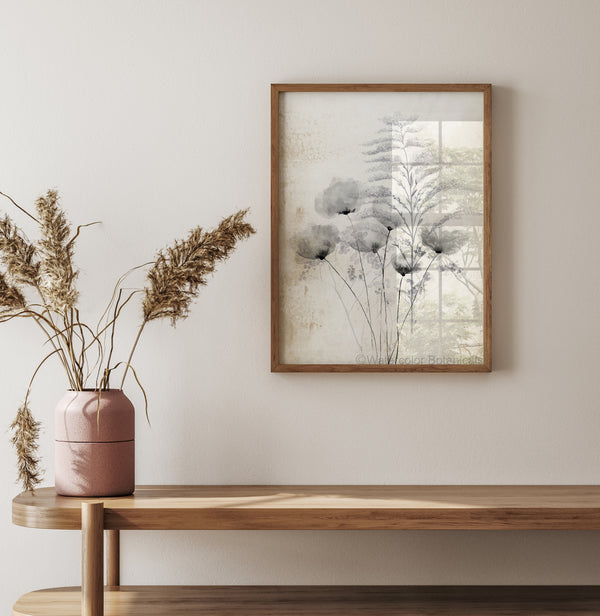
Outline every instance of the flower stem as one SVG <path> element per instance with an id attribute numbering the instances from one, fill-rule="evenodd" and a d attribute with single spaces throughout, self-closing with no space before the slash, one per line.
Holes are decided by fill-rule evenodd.
<path id="1" fill-rule="evenodd" d="M 356 243 L 356 249 L 358 253 L 360 266 L 362 271 L 364 285 L 365 289 L 365 293 L 369 318 L 369 324 L 371 328 L 372 316 L 368 288 L 365 269 L 364 266 L 360 249 L 359 250 L 358 240 L 356 236 L 355 228 L 352 220 L 348 213 L 347 217 L 350 223 L 352 230 Z M 375 354 L 378 355 L 379 353 L 376 340 L 374 335 Z"/>
<path id="2" fill-rule="evenodd" d="M 413 294 L 409 307 L 400 326 L 398 331 L 400 331 L 404 325 L 408 316 L 412 311 L 413 307 L 418 295 L 422 288 L 423 288 L 426 276 L 431 266 L 435 260 L 439 255 L 435 254 L 428 265 L 425 271 L 417 289 Z"/>
<path id="3" fill-rule="evenodd" d="M 399 346 L 400 333 L 408 317 L 411 312 L 417 297 L 417 296 L 424 285 L 425 278 L 432 264 L 439 255 L 437 253 L 431 260 L 426 269 L 416 291 L 413 295 L 409 306 L 401 324 L 398 326 L 399 318 L 399 309 L 400 299 L 401 283 L 399 288 L 397 306 L 396 318 L 397 326 L 397 331 L 395 348 L 395 363 L 397 363 Z M 393 348 L 391 352 L 394 352 Z"/>
<path id="4" fill-rule="evenodd" d="M 400 329 L 398 328 L 399 316 L 400 303 L 401 297 L 402 284 L 404 277 L 401 277 L 399 285 L 397 298 L 396 321 L 396 348 L 395 353 L 394 364 L 397 364 L 398 360 L 399 347 L 400 335 Z M 391 353 L 390 358 L 391 360 Z"/>
<path id="5" fill-rule="evenodd" d="M 388 335 L 389 329 L 388 320 L 387 301 L 385 281 L 385 266 L 387 257 L 387 253 L 389 240 L 391 233 L 391 229 L 390 229 L 387 236 L 384 250 L 384 254 L 383 259 L 381 262 L 382 289 L 383 305 L 384 309 L 385 331 L 386 357 L 390 356 L 389 355 L 389 339 Z"/>
<path id="6" fill-rule="evenodd" d="M 336 284 L 335 283 L 335 279 L 333 275 L 333 272 L 329 272 L 332 282 L 333 288 L 339 300 L 342 305 L 349 326 L 355 341 L 360 350 L 361 355 L 363 352 L 363 346 L 356 333 L 354 325 L 351 318 L 349 310 Z M 350 310 L 354 307 L 354 304 L 351 305 Z"/>
<path id="7" fill-rule="evenodd" d="M 375 335 L 371 322 L 364 307 L 362 303 L 352 288 L 349 284 L 340 273 L 327 258 L 322 259 L 327 263 L 343 282 L 348 288 L 352 294 L 354 296 L 364 315 L 370 330 L 371 336 L 376 351 L 377 347 Z"/>

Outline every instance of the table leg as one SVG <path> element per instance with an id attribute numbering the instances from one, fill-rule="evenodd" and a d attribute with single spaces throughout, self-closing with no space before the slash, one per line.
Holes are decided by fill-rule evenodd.
<path id="1" fill-rule="evenodd" d="M 104 599 L 103 586 L 103 542 L 104 506 L 102 502 L 96 503 L 89 503 L 83 502 L 81 513 L 82 543 L 82 589 L 81 593 L 82 601 L 81 612 L 83 616 L 103 616 Z"/>
<path id="2" fill-rule="evenodd" d="M 108 586 L 120 586 L 120 539 L 119 530 L 107 530 L 106 535 L 107 557 L 106 582 Z"/>

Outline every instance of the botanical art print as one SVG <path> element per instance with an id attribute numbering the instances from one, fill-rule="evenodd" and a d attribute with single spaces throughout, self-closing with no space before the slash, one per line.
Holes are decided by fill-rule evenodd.
<path id="1" fill-rule="evenodd" d="M 273 370 L 489 371 L 490 367 L 489 157 L 490 153 L 489 86 L 432 86 L 421 91 L 414 86 L 273 86 L 273 127 L 275 144 L 273 166 Z"/>

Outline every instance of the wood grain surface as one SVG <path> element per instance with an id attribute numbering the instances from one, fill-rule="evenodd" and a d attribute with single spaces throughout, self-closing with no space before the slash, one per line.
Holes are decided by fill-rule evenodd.
<path id="1" fill-rule="evenodd" d="M 105 594 L 105 616 L 232 616 L 351 616 L 355 614 L 365 616 L 530 616 L 600 616 L 600 587 L 504 587 L 500 586 L 484 587 L 429 587 L 361 586 L 355 587 L 333 586 L 272 586 L 154 587 L 133 586 L 107 590 Z M 78 588 L 58 588 L 32 592 L 20 598 L 13 608 L 13 616 L 80 616 L 80 592 Z"/>
<path id="2" fill-rule="evenodd" d="M 119 530 L 106 530 L 106 582 L 108 586 L 116 586 L 120 585 L 120 537 Z"/>
<path id="3" fill-rule="evenodd" d="M 23 493 L 13 499 L 13 522 L 18 525 L 38 528 L 81 529 L 81 503 L 86 502 L 104 502 L 104 529 L 183 530 L 423 530 L 429 529 L 558 530 L 600 530 L 600 486 L 295 486 L 268 486 L 138 486 L 132 496 L 95 499 L 57 496 L 53 488 L 41 488 L 33 494 Z"/>
<path id="4" fill-rule="evenodd" d="M 492 236 L 491 232 L 492 180 L 492 84 L 271 84 L 271 372 L 333 372 L 337 373 L 354 372 L 490 372 L 492 368 Z M 483 364 L 351 364 L 292 364 L 282 363 L 280 349 L 280 317 L 279 236 L 280 206 L 280 141 L 281 133 L 279 124 L 280 100 L 282 94 L 296 92 L 312 93 L 335 92 L 481 92 L 483 96 L 483 158 L 484 162 L 483 183 L 484 218 L 483 233 Z"/>
<path id="5" fill-rule="evenodd" d="M 103 612 L 103 508 L 102 502 L 84 502 L 81 507 L 82 511 L 82 579 L 81 610 L 82 616 L 102 616 Z"/>

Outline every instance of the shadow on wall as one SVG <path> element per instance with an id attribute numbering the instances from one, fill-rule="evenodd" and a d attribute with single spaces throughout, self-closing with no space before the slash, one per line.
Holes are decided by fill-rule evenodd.
<path id="1" fill-rule="evenodd" d="M 515 148 L 517 140 L 516 130 L 517 122 L 514 89 L 494 85 L 492 93 L 492 214 L 493 282 L 492 298 L 493 340 L 493 371 L 512 371 L 516 369 L 514 351 L 518 333 L 518 326 L 516 322 L 515 289 L 516 285 L 515 252 L 516 205 L 515 198 L 518 163 L 518 154 Z"/>

